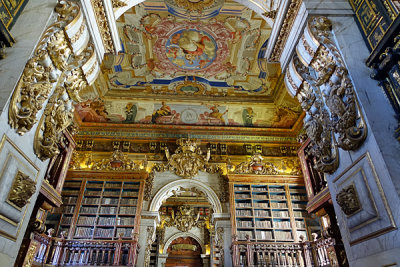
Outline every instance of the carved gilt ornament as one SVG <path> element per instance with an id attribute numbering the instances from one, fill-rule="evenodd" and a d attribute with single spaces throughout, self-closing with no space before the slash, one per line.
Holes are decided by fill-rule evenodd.
<path id="1" fill-rule="evenodd" d="M 166 215 L 168 216 L 163 215 L 161 216 L 162 224 L 163 225 L 169 227 L 175 227 L 179 230 L 183 232 L 187 232 L 194 227 L 200 227 L 204 225 L 204 221 L 199 221 L 200 215 L 200 213 L 195 214 L 193 207 L 187 206 L 180 206 L 179 205 L 178 210 L 175 215 L 173 209 L 171 215 Z"/>
<path id="2" fill-rule="evenodd" d="M 338 169 L 338 147 L 344 150 L 354 150 L 360 147 L 367 135 L 367 128 L 355 93 L 354 87 L 343 59 L 334 41 L 331 21 L 325 17 L 318 16 L 310 19 L 296 48 L 296 52 L 286 70 L 285 79 L 287 87 L 290 93 L 297 98 L 306 114 L 304 121 L 304 128 L 311 142 L 310 149 L 306 152 L 315 158 L 314 167 L 317 171 L 331 173 Z"/>
<path id="3" fill-rule="evenodd" d="M 36 182 L 29 178 L 29 176 L 19 171 L 18 171 L 15 177 L 12 185 L 8 195 L 7 202 L 11 203 L 12 205 L 20 210 L 28 203 L 31 197 L 36 191 Z"/>
<path id="4" fill-rule="evenodd" d="M 250 161 L 240 163 L 240 164 L 235 167 L 234 173 L 239 174 L 253 174 L 272 175 L 279 174 L 278 168 L 273 164 L 268 162 L 263 162 L 263 158 L 260 153 L 255 153 L 250 159 Z"/>
<path id="5" fill-rule="evenodd" d="M 361 204 L 359 200 L 355 185 L 353 184 L 350 185 L 342 189 L 336 196 L 336 200 L 338 204 L 341 208 L 344 214 L 348 216 L 354 215 L 356 213 L 362 209 Z"/>
<path id="6" fill-rule="evenodd" d="M 210 150 L 208 149 L 206 156 L 203 156 L 201 149 L 197 146 L 201 143 L 195 139 L 185 138 L 181 138 L 176 142 L 179 146 L 175 151 L 174 155 L 170 155 L 168 148 L 165 149 L 166 156 L 168 160 L 168 166 L 170 170 L 175 172 L 175 174 L 181 177 L 186 178 L 191 178 L 197 175 L 199 171 L 206 171 L 212 172 L 214 168 L 208 163 L 210 156 Z M 214 170 L 216 173 L 217 169 Z"/>

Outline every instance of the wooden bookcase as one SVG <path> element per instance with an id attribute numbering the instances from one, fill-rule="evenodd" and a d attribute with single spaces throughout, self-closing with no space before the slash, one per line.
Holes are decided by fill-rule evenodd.
<path id="1" fill-rule="evenodd" d="M 237 235 L 239 241 L 246 241 L 246 236 L 250 236 L 250 241 L 257 242 L 297 242 L 302 234 L 308 240 L 306 220 L 309 216 L 306 210 L 307 198 L 307 194 L 303 184 L 290 184 L 286 182 L 279 183 L 279 178 L 274 183 L 268 182 L 250 182 L 236 181 L 230 177 L 230 202 L 232 218 L 232 228 L 233 234 Z M 258 180 L 262 180 L 258 176 Z"/>
<path id="2" fill-rule="evenodd" d="M 68 231 L 68 239 L 81 239 L 85 240 L 89 239 L 114 240 L 118 239 L 121 233 L 123 239 L 131 239 L 134 232 L 138 233 L 144 186 L 144 180 L 140 179 L 105 179 L 83 178 L 79 180 L 75 179 L 70 179 L 65 181 L 62 193 L 63 205 L 52 214 L 49 218 L 50 222 L 56 223 L 57 236 L 63 231 Z"/>

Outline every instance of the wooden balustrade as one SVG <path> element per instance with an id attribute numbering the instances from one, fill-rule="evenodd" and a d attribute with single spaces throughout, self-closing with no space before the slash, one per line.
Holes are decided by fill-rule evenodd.
<path id="1" fill-rule="evenodd" d="M 116 266 L 120 265 L 127 266 L 135 266 L 138 249 L 137 240 L 72 240 L 64 239 L 63 237 L 59 238 L 50 237 L 42 234 L 34 234 L 34 240 L 39 243 L 39 245 L 34 258 L 35 265 L 41 264 L 39 265 L 50 264 L 56 266 L 76 265 L 85 266 L 95 265 L 110 266 Z"/>
<path id="2" fill-rule="evenodd" d="M 234 267 L 256 267 L 260 266 L 273 267 L 332 267 L 337 263 L 336 255 L 332 254 L 332 250 L 334 253 L 334 239 L 330 238 L 321 238 L 312 242 L 306 241 L 299 243 L 276 243 L 260 242 L 238 241 L 234 240 L 232 243 L 232 261 Z"/>

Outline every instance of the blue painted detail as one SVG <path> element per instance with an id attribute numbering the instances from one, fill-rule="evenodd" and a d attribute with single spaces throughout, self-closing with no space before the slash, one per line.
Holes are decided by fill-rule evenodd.
<path id="1" fill-rule="evenodd" d="M 122 68 L 121 65 L 114 65 L 114 71 L 117 72 L 122 72 Z"/>

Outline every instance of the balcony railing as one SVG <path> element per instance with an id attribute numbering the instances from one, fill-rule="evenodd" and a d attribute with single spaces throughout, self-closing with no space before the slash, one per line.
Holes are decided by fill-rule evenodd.
<path id="1" fill-rule="evenodd" d="M 55 266 L 85 265 L 88 266 L 92 265 L 115 266 L 135 266 L 137 254 L 139 248 L 137 240 L 122 240 L 121 238 L 117 240 L 72 240 L 64 239 L 63 237 L 59 238 L 50 237 L 43 234 L 34 234 L 33 242 L 37 243 L 37 247 L 34 258 L 35 265 L 41 264 L 39 265 L 49 264 Z"/>
<path id="2" fill-rule="evenodd" d="M 338 266 L 335 252 L 334 248 L 335 240 L 331 238 L 321 238 L 314 241 L 305 241 L 298 243 L 275 243 L 259 242 L 237 241 L 233 241 L 232 246 L 232 261 L 234 267 L 257 267 L 259 266 L 274 267 L 329 267 Z"/>

